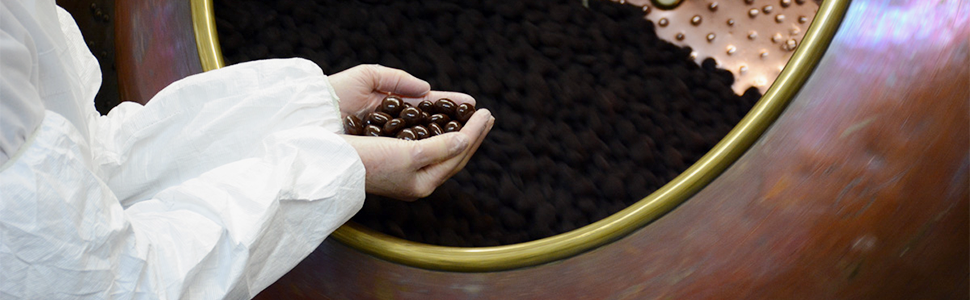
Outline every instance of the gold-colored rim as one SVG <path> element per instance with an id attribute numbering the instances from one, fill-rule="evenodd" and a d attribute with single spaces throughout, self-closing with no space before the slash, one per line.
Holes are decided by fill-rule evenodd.
<path id="1" fill-rule="evenodd" d="M 806 81 L 819 62 L 836 32 L 851 0 L 825 0 L 821 5 L 801 44 L 777 79 L 753 108 L 715 147 L 679 176 L 644 199 L 602 220 L 572 231 L 543 239 L 512 245 L 470 248 L 437 246 L 412 242 L 380 233 L 351 222 L 337 229 L 332 235 L 337 240 L 362 252 L 393 262 L 420 268 L 449 271 L 468 272 L 498 271 L 533 266 L 556 261 L 582 253 L 623 237 L 655 220 L 692 196 L 718 176 L 751 146 L 777 118 Z M 211 0 L 191 0 L 194 24 L 203 69 L 207 71 L 224 66 L 213 19 Z"/>
<path id="2" fill-rule="evenodd" d="M 220 68 L 224 66 L 224 60 L 218 38 L 212 1 L 210 0 L 191 0 L 190 5 L 194 32 L 198 51 L 203 71 L 207 71 Z"/>

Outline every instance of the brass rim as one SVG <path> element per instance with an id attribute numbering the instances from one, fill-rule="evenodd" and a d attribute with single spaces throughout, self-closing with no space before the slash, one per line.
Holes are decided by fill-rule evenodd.
<path id="1" fill-rule="evenodd" d="M 224 62 L 216 28 L 212 0 L 191 0 L 190 4 L 193 29 L 203 71 L 207 71 L 220 68 L 224 66 Z"/>
<path id="2" fill-rule="evenodd" d="M 490 247 L 445 247 L 412 242 L 380 233 L 351 222 L 337 229 L 332 235 L 337 240 L 359 251 L 393 262 L 424 269 L 464 272 L 498 271 L 539 265 L 571 257 L 621 238 L 655 220 L 692 196 L 718 176 L 733 163 L 756 141 L 777 118 L 807 80 L 831 42 L 849 5 L 850 0 L 829 0 L 823 1 L 801 44 L 776 80 L 759 101 L 726 136 L 697 162 L 670 182 L 640 201 L 604 219 L 572 231 L 543 239 L 518 244 Z M 191 0 L 194 26 L 202 64 L 205 71 L 221 68 L 224 64 L 217 37 L 211 0 Z"/>

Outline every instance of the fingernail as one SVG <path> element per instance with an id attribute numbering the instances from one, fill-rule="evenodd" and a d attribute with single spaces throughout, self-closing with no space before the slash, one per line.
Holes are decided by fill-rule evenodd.
<path id="1" fill-rule="evenodd" d="M 450 151 L 453 155 L 459 153 L 465 149 L 469 145 L 468 139 L 464 134 L 458 133 L 452 138 Z"/>

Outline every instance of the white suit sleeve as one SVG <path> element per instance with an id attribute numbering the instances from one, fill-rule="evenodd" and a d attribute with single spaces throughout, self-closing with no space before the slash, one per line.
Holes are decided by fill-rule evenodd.
<path id="1" fill-rule="evenodd" d="M 251 297 L 280 277 L 313 250 L 331 232 L 359 209 L 364 197 L 364 169 L 354 149 L 335 133 L 341 131 L 336 100 L 320 68 L 305 60 L 273 60 L 240 65 L 190 77 L 164 89 L 144 107 L 133 103 L 124 104 L 105 117 L 72 118 L 65 115 L 85 116 L 91 114 L 47 106 L 42 122 L 0 169 L 0 298 L 57 299 L 65 298 L 236 299 Z M 39 98 L 17 99 L 23 103 L 47 102 L 41 85 L 36 93 L 17 93 Z"/>

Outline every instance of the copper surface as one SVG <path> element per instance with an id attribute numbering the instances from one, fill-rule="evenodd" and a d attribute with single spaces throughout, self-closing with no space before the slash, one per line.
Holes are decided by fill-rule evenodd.
<path id="1" fill-rule="evenodd" d="M 146 103 L 160 90 L 174 81 L 202 71 L 194 33 L 189 1 L 159 0 L 146 0 L 144 1 L 116 1 L 115 6 L 115 42 L 117 49 L 116 60 L 120 93 L 120 100 Z"/>
<path id="2" fill-rule="evenodd" d="M 719 175 L 751 146 L 781 113 L 805 82 L 820 59 L 837 29 L 848 6 L 848 0 L 829 0 L 822 8 L 817 17 L 818 21 L 808 31 L 804 39 L 804 44 L 793 56 L 790 62 L 762 98 L 722 140 L 689 168 L 672 180 L 643 199 L 608 217 L 578 229 L 546 238 L 523 243 L 493 247 L 443 247 L 412 242 L 369 230 L 352 222 L 343 226 L 333 233 L 333 238 L 359 251 L 400 264 L 438 270 L 472 272 L 497 271 L 545 264 L 590 250 L 623 237 L 660 217 L 692 196 Z"/>
<path id="3" fill-rule="evenodd" d="M 115 60 L 116 51 L 114 39 L 115 28 L 114 11 L 114 0 L 57 0 L 57 5 L 63 8 L 71 14 L 82 33 L 85 43 L 90 51 L 98 61 L 102 76 L 102 83 L 95 98 L 95 106 L 100 113 L 106 113 L 112 108 L 120 103 L 119 96 L 119 86 Z"/>
<path id="4" fill-rule="evenodd" d="M 968 240 L 970 119 L 970 92 L 968 7 L 959 1 L 876 1 L 854 0 L 834 43 L 794 102 L 749 152 L 710 185 L 668 215 L 620 240 L 575 257 L 540 266 L 502 272 L 462 273 L 424 270 L 380 260 L 328 240 L 285 277 L 259 295 L 265 299 L 376 299 L 531 298 L 554 299 L 697 299 L 967 299 L 968 295 Z"/>
<path id="5" fill-rule="evenodd" d="M 753 86 L 764 93 L 780 74 L 804 36 L 815 15 L 819 6 L 815 1 L 769 0 L 728 1 L 722 0 L 684 0 L 674 9 L 663 9 L 656 6 L 649 0 L 612 0 L 644 7 L 645 18 L 653 22 L 659 37 L 679 46 L 689 46 L 692 50 L 691 55 L 699 65 L 705 58 L 713 58 L 719 67 L 731 71 L 736 78 L 732 87 L 738 95 Z"/>
<path id="6" fill-rule="evenodd" d="M 328 239 L 300 265 L 258 297 L 266 299 L 374 299 L 397 298 L 439 299 L 462 298 L 518 299 L 524 298 L 563 299 L 723 298 L 730 299 L 968 299 L 968 209 L 968 173 L 970 73 L 968 69 L 968 7 L 963 1 L 893 1 L 855 0 L 827 55 L 792 104 L 756 145 L 714 182 L 668 215 L 622 239 L 577 256 L 541 266 L 500 272 L 462 273 L 424 270 L 392 263 L 366 255 Z M 167 82 L 202 70 L 191 29 L 175 12 L 190 15 L 188 1 L 120 1 L 118 6 L 148 3 L 131 10 L 119 8 L 118 19 L 132 14 L 125 24 L 156 24 L 129 28 L 125 45 L 118 36 L 119 50 L 129 46 L 133 57 L 125 63 L 137 76 L 127 77 L 134 95 L 151 95 Z M 152 62 L 153 57 L 173 60 L 162 63 Z M 139 69 L 156 68 L 155 73 Z"/>

